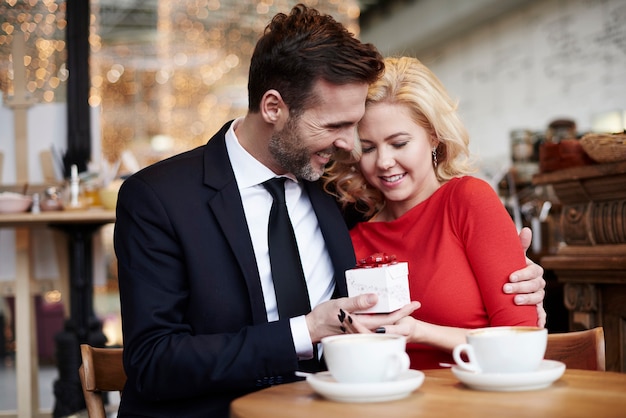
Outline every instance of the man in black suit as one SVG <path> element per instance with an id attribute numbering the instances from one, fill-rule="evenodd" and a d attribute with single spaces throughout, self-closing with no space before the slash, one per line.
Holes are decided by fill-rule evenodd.
<path id="1" fill-rule="evenodd" d="M 353 149 L 356 125 L 363 114 L 368 85 L 379 77 L 383 70 L 382 58 L 373 45 L 361 43 L 332 18 L 298 4 L 289 15 L 277 14 L 258 42 L 252 58 L 249 77 L 249 109 L 245 117 L 227 123 L 206 145 L 155 164 L 126 179 L 119 193 L 114 241 L 118 261 L 124 348 L 124 363 L 128 379 L 121 398 L 119 416 L 184 417 L 226 417 L 231 399 L 270 385 L 295 380 L 300 361 L 316 357 L 315 345 L 325 336 L 340 333 L 339 309 L 348 313 L 374 305 L 376 298 L 369 295 L 347 298 L 344 271 L 356 265 L 348 230 L 334 199 L 323 192 L 318 181 L 326 165 L 336 151 Z M 312 310 L 308 314 L 291 318 L 279 318 L 268 253 L 268 218 L 273 199 L 261 184 L 270 178 L 285 176 L 286 200 L 302 260 Z M 539 303 L 543 297 L 542 269 L 531 265 L 519 273 L 530 289 L 529 303 Z M 419 305 L 412 303 L 391 314 L 368 317 L 366 323 L 371 330 L 412 313 Z"/>

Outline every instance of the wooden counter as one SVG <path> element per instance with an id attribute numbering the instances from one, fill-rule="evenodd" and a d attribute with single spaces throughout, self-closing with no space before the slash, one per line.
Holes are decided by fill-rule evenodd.
<path id="1" fill-rule="evenodd" d="M 36 339 L 32 296 L 30 265 L 30 233 L 33 229 L 50 227 L 59 229 L 67 235 L 69 247 L 69 281 L 70 317 L 66 322 L 65 336 L 77 340 L 72 344 L 70 355 L 61 355 L 57 346 L 57 356 L 64 358 L 58 360 L 59 378 L 54 385 L 63 384 L 70 380 L 68 386 L 75 390 L 62 390 L 63 399 L 59 399 L 56 391 L 55 412 L 71 409 L 77 398 L 79 403 L 84 402 L 78 375 L 75 371 L 80 364 L 79 343 L 105 337 L 100 330 L 94 329 L 97 322 L 93 310 L 93 279 L 91 238 L 93 233 L 104 224 L 115 222 L 115 210 L 91 209 L 78 211 L 53 211 L 37 213 L 0 214 L 0 228 L 17 228 L 17 232 L 23 236 L 26 244 L 23 249 L 17 251 L 17 268 L 15 284 L 15 304 L 17 404 L 17 411 L 0 411 L 0 416 L 26 418 L 51 416 L 39 410 L 37 377 L 38 361 L 35 351 Z M 62 416 L 70 415 L 63 412 Z"/>
<path id="2" fill-rule="evenodd" d="M 540 263 L 546 269 L 553 270 L 564 287 L 564 303 L 569 312 L 569 330 L 587 329 L 602 325 L 605 331 L 607 370 L 626 372 L 626 162 L 579 167 L 538 175 L 533 178 L 533 185 L 551 185 L 562 206 L 560 227 L 564 243 L 555 254 L 542 257 Z"/>

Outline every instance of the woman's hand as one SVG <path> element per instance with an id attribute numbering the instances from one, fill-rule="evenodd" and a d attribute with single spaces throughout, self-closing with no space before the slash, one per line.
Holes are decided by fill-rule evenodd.
<path id="1" fill-rule="evenodd" d="M 316 343 L 326 336 L 349 332 L 372 332 L 377 328 L 384 324 L 394 323 L 404 317 L 411 315 L 411 313 L 420 307 L 419 302 L 412 302 L 397 310 L 388 314 L 355 314 L 352 312 L 362 311 L 374 306 L 378 300 L 376 294 L 365 294 L 359 296 L 344 298 L 332 299 L 317 306 L 305 317 L 312 342 Z M 358 316 L 359 331 L 352 324 Z"/>
<path id="2" fill-rule="evenodd" d="M 414 320 L 410 315 L 422 305 L 418 302 L 414 301 L 395 311 L 387 314 L 351 314 L 346 312 L 340 313 L 338 317 L 346 333 L 362 333 L 385 332 L 384 327 L 387 324 L 392 324 L 397 323 L 405 319 L 410 319 Z"/>
<path id="3" fill-rule="evenodd" d="M 343 320 L 347 323 L 345 331 L 355 333 L 368 333 L 373 332 L 403 335 L 407 337 L 407 343 L 417 343 L 429 345 L 444 351 L 451 352 L 456 345 L 466 342 L 466 334 L 468 330 L 463 328 L 440 326 L 418 320 L 410 316 L 405 316 L 392 323 L 382 324 L 373 329 L 367 326 L 363 322 L 367 315 L 352 315 Z"/>

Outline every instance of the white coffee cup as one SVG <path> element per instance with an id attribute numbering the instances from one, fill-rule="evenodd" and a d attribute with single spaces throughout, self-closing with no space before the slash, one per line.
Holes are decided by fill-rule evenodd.
<path id="1" fill-rule="evenodd" d="M 329 371 L 336 380 L 342 383 L 377 383 L 395 380 L 398 376 L 408 370 L 410 362 L 406 349 L 406 340 L 404 336 L 389 334 L 345 334 L 322 338 L 322 344 L 325 361 Z"/>
<path id="2" fill-rule="evenodd" d="M 531 372 L 538 369 L 544 357 L 547 343 L 547 329 L 543 328 L 518 326 L 504 326 L 476 329 L 471 331 L 466 335 L 467 343 L 456 346 L 453 351 L 453 357 L 458 367 L 467 371 L 489 373 L 516 373 Z M 467 356 L 468 361 L 463 360 L 462 353 Z"/>

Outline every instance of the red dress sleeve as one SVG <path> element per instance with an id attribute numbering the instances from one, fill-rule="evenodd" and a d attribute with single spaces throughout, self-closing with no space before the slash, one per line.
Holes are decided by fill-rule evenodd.
<path id="1" fill-rule="evenodd" d="M 502 288 L 512 272 L 525 267 L 525 257 L 516 228 L 508 212 L 493 189 L 484 181 L 471 177 L 466 177 L 456 185 L 455 198 L 451 200 L 451 213 L 456 213 L 456 230 L 465 247 L 466 254 L 478 284 L 489 319 L 490 326 L 509 325 L 524 325 L 537 326 L 537 311 L 535 306 L 518 306 L 514 304 L 512 295 L 504 294 Z"/>

